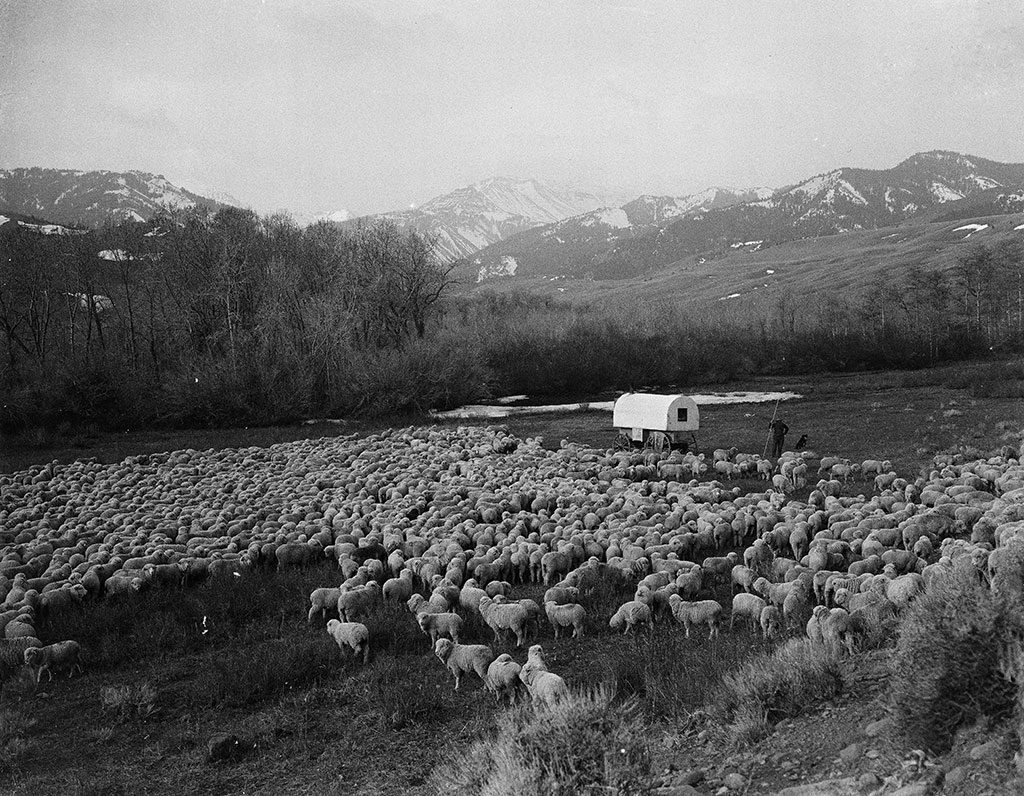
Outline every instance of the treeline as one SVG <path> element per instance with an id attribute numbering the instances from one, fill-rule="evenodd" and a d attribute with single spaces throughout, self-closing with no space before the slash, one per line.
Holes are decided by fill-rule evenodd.
<path id="1" fill-rule="evenodd" d="M 497 395 L 580 396 L 603 390 L 712 384 L 753 374 L 917 367 L 1020 349 L 1024 340 L 1024 255 L 1014 240 L 971 250 L 948 272 L 913 269 L 878 279 L 862 297 L 782 298 L 766 316 L 727 320 L 717 316 L 695 317 L 667 304 L 579 306 L 526 294 L 456 294 L 451 265 L 436 258 L 431 239 L 383 223 L 351 230 L 325 221 L 303 228 L 284 216 L 265 217 L 230 207 L 212 215 L 204 212 L 169 213 L 148 223 L 125 223 L 79 234 L 43 235 L 24 227 L 0 239 L 1 426 L 5 430 L 93 423 L 102 426 L 256 424 L 326 416 L 379 415 L 448 407 Z"/>

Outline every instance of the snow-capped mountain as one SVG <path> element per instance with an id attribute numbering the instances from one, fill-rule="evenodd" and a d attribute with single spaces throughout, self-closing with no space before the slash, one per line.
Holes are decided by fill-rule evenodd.
<path id="1" fill-rule="evenodd" d="M 596 209 L 615 201 L 615 197 L 555 186 L 537 180 L 497 177 L 482 181 L 435 198 L 416 208 L 354 219 L 352 223 L 367 223 L 382 217 L 391 220 L 403 228 L 414 228 L 435 237 L 442 256 L 454 259 L 465 257 L 521 231 Z"/>
<path id="2" fill-rule="evenodd" d="M 678 218 L 690 215 L 698 217 L 711 211 L 773 196 L 770 188 L 740 189 L 713 187 L 684 197 L 643 195 L 619 207 L 606 207 L 570 217 L 554 223 L 533 228 L 478 253 L 471 261 L 477 273 L 477 282 L 491 277 L 518 274 L 524 251 L 531 272 L 570 274 L 589 271 L 593 263 L 599 263 L 608 252 L 630 240 L 643 236 Z"/>
<path id="3" fill-rule="evenodd" d="M 45 218 L 60 224 L 98 225 L 112 219 L 147 220 L 165 207 L 181 209 L 204 205 L 214 209 L 224 206 L 221 202 L 189 191 L 173 184 L 160 175 L 136 171 L 123 172 L 28 168 L 0 170 L 0 212 L 8 211 Z"/>
<path id="4" fill-rule="evenodd" d="M 728 196 L 718 206 L 703 204 L 687 209 L 687 201 L 643 197 L 621 208 L 630 224 L 612 223 L 579 217 L 524 232 L 480 251 L 468 264 L 479 274 L 500 272 L 492 263 L 515 260 L 517 275 L 586 275 L 602 278 L 628 277 L 694 255 L 715 256 L 756 241 L 762 247 L 793 240 L 894 225 L 913 218 L 934 215 L 937 207 L 952 213 L 961 204 L 997 212 L 1014 212 L 1020 209 L 1024 182 L 1024 164 L 1008 164 L 942 150 L 916 154 L 888 170 L 839 168 L 769 193 L 762 190 L 731 202 Z M 587 234 L 568 234 L 572 226 L 589 228 Z"/>

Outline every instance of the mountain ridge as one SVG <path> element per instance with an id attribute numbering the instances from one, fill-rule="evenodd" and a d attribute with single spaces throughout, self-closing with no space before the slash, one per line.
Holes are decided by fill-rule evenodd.
<path id="1" fill-rule="evenodd" d="M 0 169 L 0 211 L 36 216 L 60 224 L 98 226 L 110 220 L 128 219 L 146 221 L 166 207 L 184 209 L 200 206 L 215 210 L 225 207 L 224 203 L 177 186 L 162 175 L 136 170 L 125 171 L 28 168 Z"/>
<path id="2" fill-rule="evenodd" d="M 583 224 L 583 216 L 528 230 L 484 249 L 460 265 L 467 278 L 473 273 L 478 281 L 512 271 L 521 275 L 588 276 L 595 278 L 629 278 L 696 254 L 714 258 L 739 245 L 769 246 L 793 240 L 896 225 L 944 206 L 951 213 L 953 204 L 969 199 L 964 206 L 984 201 L 975 209 L 1009 213 L 1024 209 L 1024 164 L 1010 164 L 941 149 L 912 155 L 889 169 L 836 168 L 778 189 L 770 195 L 717 208 L 702 208 L 645 224 L 619 225 L 613 232 Z"/>

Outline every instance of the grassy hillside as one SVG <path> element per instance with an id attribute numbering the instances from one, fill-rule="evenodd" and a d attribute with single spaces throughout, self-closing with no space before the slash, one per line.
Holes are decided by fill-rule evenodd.
<path id="1" fill-rule="evenodd" d="M 897 278 L 914 265 L 930 270 L 948 270 L 956 266 L 957 258 L 976 243 L 992 244 L 1003 237 L 1024 235 L 1013 228 L 1024 223 L 1024 214 L 991 216 L 901 226 L 808 239 L 760 249 L 752 245 L 711 260 L 698 255 L 630 279 L 574 279 L 567 276 L 509 277 L 490 279 L 465 289 L 476 292 L 527 291 L 572 302 L 598 304 L 620 303 L 626 305 L 668 303 L 701 315 L 717 314 L 744 320 L 772 315 L 782 300 L 797 302 L 812 316 L 815 304 L 826 297 L 857 298 L 875 281 Z M 972 234 L 970 229 L 955 231 L 966 224 L 988 225 L 988 229 Z"/>

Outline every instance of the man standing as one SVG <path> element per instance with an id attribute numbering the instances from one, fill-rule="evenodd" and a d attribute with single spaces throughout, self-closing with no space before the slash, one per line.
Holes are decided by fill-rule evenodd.
<path id="1" fill-rule="evenodd" d="M 788 425 L 780 418 L 776 418 L 770 423 L 769 428 L 772 433 L 772 447 L 771 458 L 778 458 L 783 453 L 785 436 L 789 430 Z"/>

